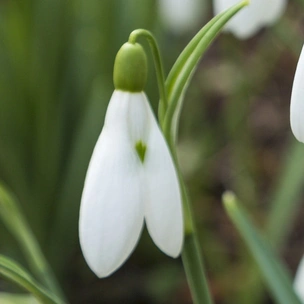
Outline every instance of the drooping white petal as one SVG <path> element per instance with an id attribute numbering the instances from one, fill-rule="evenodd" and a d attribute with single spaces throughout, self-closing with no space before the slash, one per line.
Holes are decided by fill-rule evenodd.
<path id="1" fill-rule="evenodd" d="M 162 19 L 164 24 L 173 32 L 177 34 L 184 33 L 194 28 L 197 24 L 203 17 L 204 13 L 200 0 L 158 0 L 159 4 L 160 16 Z"/>
<path id="2" fill-rule="evenodd" d="M 145 191 L 144 195 L 145 201 L 145 218 L 148 230 L 154 242 L 163 252 L 172 257 L 177 257 L 181 252 L 183 241 L 183 221 L 181 197 L 177 174 L 167 145 L 147 101 L 145 101 L 150 114 L 150 131 L 147 145 L 147 149 L 144 164 L 144 171 Z"/>
<path id="3" fill-rule="evenodd" d="M 269 4 L 264 12 L 265 21 L 265 25 L 271 25 L 277 21 L 277 19 L 279 19 L 285 10 L 287 5 L 287 0 L 269 0 L 265 3 Z"/>
<path id="4" fill-rule="evenodd" d="M 304 111 L 304 85 L 303 87 L 304 79 L 304 48 L 303 46 L 300 56 L 296 70 L 293 85 L 291 97 L 290 115 L 290 119 L 291 127 L 293 133 L 297 140 L 304 143 L 304 119 L 303 115 Z"/>
<path id="5" fill-rule="evenodd" d="M 257 32 L 263 25 L 261 23 L 263 14 L 264 0 L 252 0 L 249 6 L 244 8 L 233 17 L 226 25 L 225 30 L 233 33 L 237 37 L 241 39 L 245 39 L 251 36 Z M 221 12 L 238 3 L 238 0 L 214 0 L 214 8 L 215 14 L 219 14 Z"/>
<path id="6" fill-rule="evenodd" d="M 294 282 L 294 288 L 298 296 L 303 303 L 304 303 L 304 258 L 303 256 L 298 267 Z"/>
<path id="7" fill-rule="evenodd" d="M 229 21 L 225 27 L 225 30 L 231 32 L 240 39 L 246 39 L 250 37 L 259 31 L 263 26 L 269 25 L 273 23 L 280 17 L 284 10 L 286 6 L 286 0 L 252 0 L 249 6 L 245 7 L 239 12 Z M 214 10 L 215 14 L 219 14 L 221 12 L 238 3 L 240 0 L 213 0 L 214 4 Z"/>
<path id="8" fill-rule="evenodd" d="M 133 122 L 130 126 L 130 116 L 140 110 L 137 105 L 142 100 L 135 94 L 115 91 L 110 101 L 106 116 L 105 124 L 97 143 L 92 156 L 87 174 L 81 203 L 79 227 L 80 233 L 80 243 L 85 259 L 92 270 L 100 277 L 106 277 L 118 268 L 127 258 L 133 250 L 139 238 L 143 226 L 144 208 L 142 201 L 142 186 L 140 180 L 141 170 L 140 163 L 129 134 L 136 136 L 142 127 L 136 125 L 141 123 L 143 113 L 137 113 L 140 117 L 133 117 Z"/>

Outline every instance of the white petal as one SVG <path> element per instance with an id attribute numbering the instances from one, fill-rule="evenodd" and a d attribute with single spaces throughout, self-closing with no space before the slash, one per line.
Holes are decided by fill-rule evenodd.
<path id="1" fill-rule="evenodd" d="M 146 156 L 144 162 L 145 176 L 145 218 L 148 230 L 155 244 L 166 254 L 173 257 L 177 257 L 181 252 L 183 241 L 183 221 L 181 197 L 177 174 L 167 145 L 150 108 L 146 100 L 147 106 L 149 110 L 151 118 L 150 132 L 147 147 Z"/>
<path id="2" fill-rule="evenodd" d="M 298 267 L 298 269 L 295 278 L 294 284 L 294 288 L 301 301 L 304 303 L 304 257 L 302 257 L 302 259 Z"/>
<path id="3" fill-rule="evenodd" d="M 160 17 L 162 18 L 164 24 L 173 32 L 178 34 L 186 32 L 192 29 L 196 26 L 200 19 L 202 19 L 204 12 L 199 0 L 159 0 Z"/>
<path id="4" fill-rule="evenodd" d="M 108 276 L 124 262 L 133 250 L 139 238 L 143 226 L 144 208 L 142 201 L 142 187 L 140 180 L 141 165 L 129 135 L 130 122 L 129 114 L 134 112 L 134 107 L 137 103 L 137 97 L 133 100 L 134 94 L 124 92 L 114 91 L 107 111 L 105 124 L 97 143 L 92 156 L 86 178 L 81 205 L 79 226 L 81 247 L 86 260 L 91 269 L 100 277 Z"/>
<path id="5" fill-rule="evenodd" d="M 233 33 L 237 37 L 241 39 L 246 39 L 257 33 L 263 26 L 269 25 L 275 22 L 283 12 L 286 6 L 286 0 L 252 0 L 249 6 L 245 7 L 239 12 L 229 21 L 225 27 L 225 30 Z M 221 12 L 238 3 L 240 0 L 214 0 L 214 10 L 215 14 L 219 14 Z"/>
<path id="6" fill-rule="evenodd" d="M 277 21 L 277 19 L 279 19 L 285 10 L 287 5 L 287 0 L 269 0 L 265 3 L 268 5 L 264 13 L 265 21 L 265 25 L 271 25 Z"/>
<path id="7" fill-rule="evenodd" d="M 244 39 L 248 38 L 254 34 L 263 26 L 261 23 L 263 12 L 262 12 L 264 5 L 263 0 L 252 0 L 249 6 L 244 8 L 233 17 L 226 25 L 225 30 L 231 32 L 240 39 Z M 238 3 L 240 0 L 214 0 L 214 6 L 215 14 L 219 14 L 221 12 Z"/>
<path id="8" fill-rule="evenodd" d="M 297 140 L 304 143 L 304 87 L 303 82 L 304 84 L 304 46 L 301 52 L 296 71 L 293 84 L 291 99 L 290 117 L 291 127 L 293 133 Z"/>

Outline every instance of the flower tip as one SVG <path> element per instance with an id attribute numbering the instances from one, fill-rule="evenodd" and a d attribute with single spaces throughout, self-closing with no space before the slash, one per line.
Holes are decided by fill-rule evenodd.
<path id="1" fill-rule="evenodd" d="M 175 250 L 170 253 L 172 254 L 167 254 L 171 257 L 174 258 L 178 258 L 181 254 L 182 249 L 183 245 L 183 243 L 181 243 L 181 245 Z"/>
<path id="2" fill-rule="evenodd" d="M 115 263 L 115 264 L 111 261 L 105 262 L 105 260 L 101 259 L 94 259 L 86 254 L 84 250 L 82 249 L 85 260 L 88 266 L 95 275 L 100 279 L 108 277 L 121 267 L 121 263 Z"/>
<path id="3" fill-rule="evenodd" d="M 177 232 L 171 239 L 166 241 L 166 242 L 154 239 L 154 241 L 160 250 L 167 255 L 172 258 L 177 258 L 180 256 L 183 246 L 183 232 Z M 151 235 L 152 237 L 153 239 L 153 235 Z"/>
<path id="4" fill-rule="evenodd" d="M 172 258 L 178 258 L 180 256 L 182 249 L 182 244 L 176 248 L 169 248 L 171 249 L 166 248 L 162 248 L 159 246 L 158 246 L 161 251 L 167 255 Z"/>
<path id="5" fill-rule="evenodd" d="M 94 269 L 90 268 L 99 279 L 107 278 L 108 277 L 116 271 L 116 268 L 115 270 L 111 270 L 110 272 L 110 270 L 106 271 L 97 270 L 95 271 Z"/>

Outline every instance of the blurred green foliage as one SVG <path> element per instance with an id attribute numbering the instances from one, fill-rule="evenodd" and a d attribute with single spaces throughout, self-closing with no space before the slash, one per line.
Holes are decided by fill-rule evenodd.
<path id="1" fill-rule="evenodd" d="M 0 0 L 0 178 L 16 195 L 21 203 L 21 207 L 43 250 L 72 303 L 192 303 L 180 262 L 172 260 L 159 253 L 145 233 L 140 245 L 125 266 L 109 279 L 97 280 L 86 266 L 79 249 L 77 224 L 81 192 L 88 161 L 103 123 L 104 114 L 113 89 L 112 70 L 116 52 L 127 39 L 130 32 L 138 27 L 153 31 L 159 41 L 167 72 L 183 48 L 197 30 L 179 37 L 164 29 L 158 17 L 156 0 L 69 0 Z M 231 188 L 248 207 L 275 247 L 284 256 L 293 272 L 302 253 L 303 226 L 300 232 L 301 201 L 304 172 L 303 146 L 295 142 L 289 129 L 289 102 L 293 76 L 303 40 L 301 18 L 304 4 L 301 0 L 289 3 L 287 12 L 275 27 L 266 29 L 248 41 L 239 41 L 230 35 L 222 35 L 207 53 L 190 85 L 182 115 L 179 149 L 179 156 L 193 202 L 212 292 L 216 303 L 232 304 L 247 304 L 268 303 L 255 265 L 226 216 L 220 203 L 223 190 Z M 25 264 L 16 243 L 0 222 L 0 251 Z M 155 110 L 158 102 L 157 86 L 151 58 L 147 92 Z M 202 27 L 211 17 L 211 10 L 207 18 L 202 12 Z"/>

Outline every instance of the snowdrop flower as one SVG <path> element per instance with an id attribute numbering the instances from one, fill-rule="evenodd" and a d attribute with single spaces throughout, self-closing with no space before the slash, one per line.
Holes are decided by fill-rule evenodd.
<path id="1" fill-rule="evenodd" d="M 179 34 L 187 32 L 193 29 L 204 16 L 204 11 L 201 0 L 159 0 L 159 8 L 160 16 L 165 26 L 169 29 L 176 34 Z"/>
<path id="2" fill-rule="evenodd" d="M 287 0 L 251 0 L 251 4 L 243 9 L 228 22 L 225 28 L 226 31 L 231 32 L 239 39 L 246 39 L 250 37 L 259 31 L 263 27 L 275 23 L 277 19 L 281 16 L 284 11 L 287 4 Z M 213 0 L 214 4 L 214 13 L 218 14 L 239 2 L 239 0 Z"/>
<path id="3" fill-rule="evenodd" d="M 297 140 L 304 143 L 304 121 L 303 117 L 304 109 L 304 88 L 303 84 L 304 80 L 304 48 L 303 46 L 300 56 L 296 70 L 293 85 L 291 99 L 290 114 L 290 118 L 291 128 L 293 133 Z"/>
<path id="4" fill-rule="evenodd" d="M 294 283 L 294 288 L 298 296 L 303 303 L 304 303 L 304 257 L 302 257 L 302 260 L 301 260 L 299 265 L 298 268 L 295 278 Z"/>
<path id="5" fill-rule="evenodd" d="M 88 264 L 98 277 L 106 277 L 119 268 L 133 251 L 139 239 L 145 221 L 149 232 L 154 242 L 163 252 L 172 257 L 177 257 L 181 251 L 183 240 L 183 221 L 181 197 L 177 174 L 168 147 L 162 134 L 143 90 L 146 80 L 146 73 L 147 69 L 145 53 L 139 44 L 125 43 L 116 56 L 114 71 L 114 79 L 115 89 L 108 106 L 104 126 L 95 147 L 87 173 L 81 203 L 79 226 L 80 242 L 84 256 Z"/>

